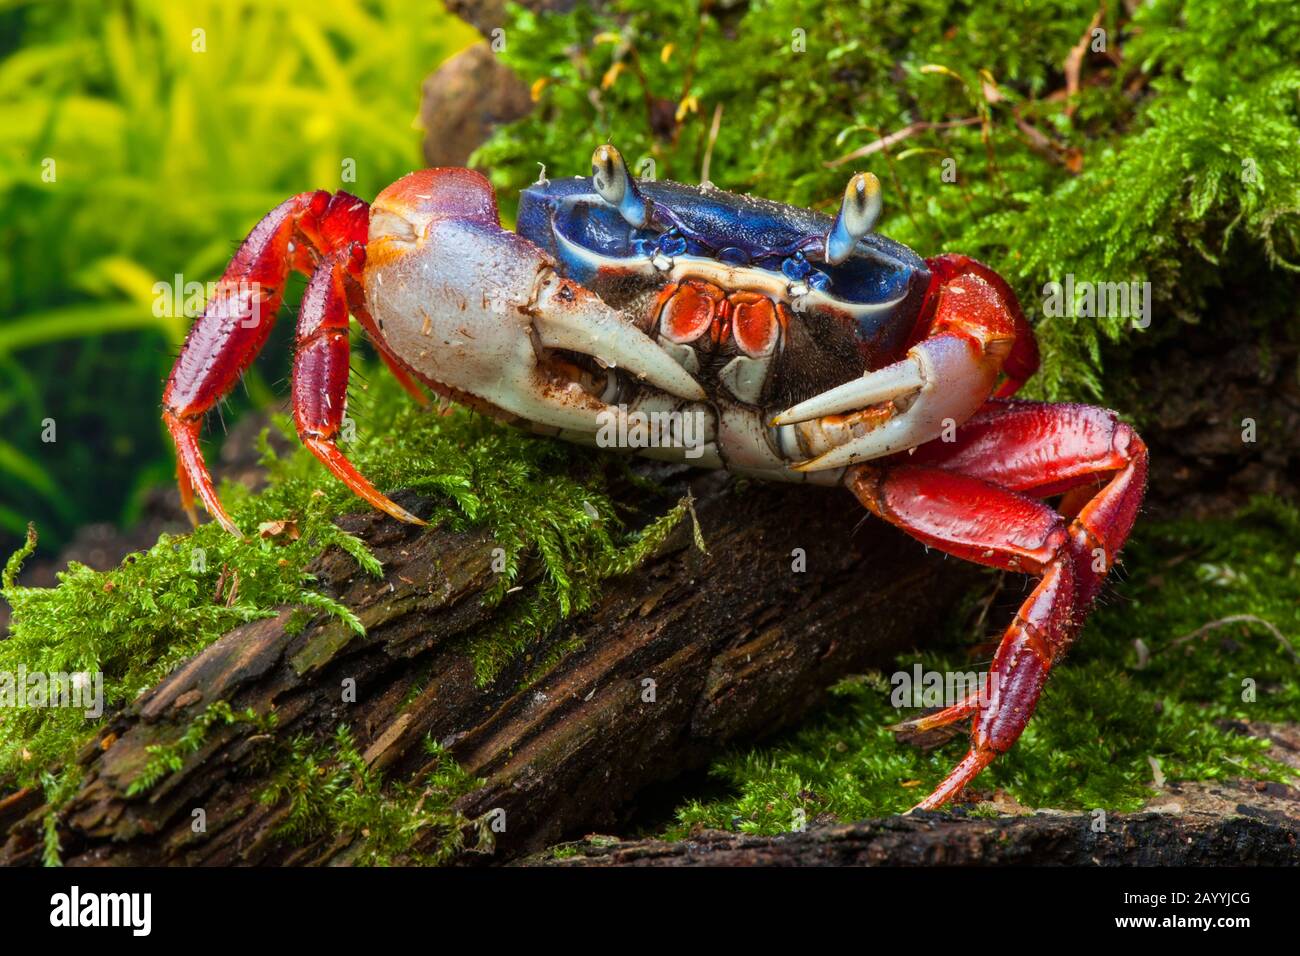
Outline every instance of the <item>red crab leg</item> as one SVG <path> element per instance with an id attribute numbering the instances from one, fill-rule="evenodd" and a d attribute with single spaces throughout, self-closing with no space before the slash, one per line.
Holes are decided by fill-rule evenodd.
<path id="1" fill-rule="evenodd" d="M 239 533 L 218 500 L 198 443 L 203 415 L 227 393 L 265 343 L 280 304 L 284 282 L 294 259 L 306 270 L 311 264 L 305 242 L 291 251 L 299 220 L 322 208 L 329 195 L 322 193 L 303 193 L 283 202 L 257 224 L 234 255 L 204 313 L 193 325 L 168 380 L 163 396 L 164 420 L 176 446 L 178 478 L 182 503 L 194 522 L 193 494 L 196 490 L 211 515 L 229 531 Z"/>
<path id="2" fill-rule="evenodd" d="M 1004 635 L 989 670 L 989 695 L 976 701 L 969 754 L 918 808 L 932 809 L 950 800 L 1000 753 L 1010 749 L 1028 724 L 1050 670 L 1070 646 L 1131 528 L 1145 487 L 1148 454 L 1140 438 L 1111 412 L 1093 407 L 993 400 L 959 429 L 955 443 L 931 442 L 904 462 L 850 468 L 847 484 L 866 507 L 928 545 L 983 565 L 1034 574 L 1041 579 Z M 1085 488 L 1092 494 L 1071 521 L 1035 498 L 1070 492 L 1066 499 L 1076 504 Z M 928 729 L 971 715 L 967 701 L 921 720 Z"/>
<path id="3" fill-rule="evenodd" d="M 357 272 L 364 259 L 364 248 L 358 243 L 325 257 L 313 274 L 304 293 L 299 314 L 293 370 L 292 401 L 295 422 L 300 439 L 324 465 L 355 493 L 376 508 L 404 521 L 419 524 L 424 523 L 375 489 L 355 468 L 337 447 L 336 439 L 345 414 L 350 354 L 348 335 L 349 311 L 346 283 L 348 275 Z"/>
<path id="4" fill-rule="evenodd" d="M 887 728 L 893 731 L 903 731 L 924 732 L 944 727 L 974 715 L 977 709 L 978 695 L 972 695 L 953 705 L 936 712 L 896 723 Z"/>
<path id="5" fill-rule="evenodd" d="M 366 203 L 348 194 L 317 191 L 295 195 L 267 214 L 250 233 L 231 260 L 202 316 L 194 323 L 167 382 L 163 397 L 163 419 L 176 447 L 178 480 L 182 504 L 195 523 L 193 497 L 196 492 L 211 515 L 229 532 L 240 533 L 218 499 L 198 441 L 204 415 L 227 394 L 265 344 L 281 303 L 284 285 L 291 269 L 310 275 L 321 255 L 366 241 L 369 209 Z M 352 303 L 383 357 L 411 393 L 424 397 L 375 333 L 361 303 L 359 266 L 350 259 L 348 264 L 359 271 L 348 277 L 357 290 Z"/>

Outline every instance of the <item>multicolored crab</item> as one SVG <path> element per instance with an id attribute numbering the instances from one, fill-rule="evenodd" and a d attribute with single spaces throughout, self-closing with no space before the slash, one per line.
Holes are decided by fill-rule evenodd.
<path id="1" fill-rule="evenodd" d="M 919 807 L 934 808 L 949 800 L 1022 734 L 1051 669 L 1074 640 L 1135 519 L 1145 486 L 1148 453 L 1139 437 L 1110 410 L 1009 399 L 1039 364 L 1034 337 L 1009 286 L 992 269 L 961 255 L 925 259 L 872 231 L 881 207 L 880 184 L 870 173 L 852 177 L 835 218 L 780 203 L 667 182 L 634 181 L 616 149 L 602 145 L 593 156 L 593 176 L 538 183 L 521 193 L 517 234 L 502 230 L 491 185 L 479 173 L 454 167 L 416 171 L 383 190 L 371 206 L 347 193 L 308 192 L 271 210 L 243 242 L 181 352 L 164 392 L 164 419 L 176 446 L 181 497 L 192 517 L 194 493 L 227 530 L 239 532 L 220 504 L 198 443 L 203 416 L 232 386 L 266 341 L 290 269 L 311 275 L 300 308 L 291 394 L 299 437 L 340 480 L 372 505 L 405 522 L 420 521 L 371 485 L 335 445 L 344 416 L 349 365 L 348 315 L 356 317 L 395 376 L 421 401 L 421 387 L 511 423 L 572 441 L 593 443 L 610 420 L 654 412 L 696 416 L 701 425 L 696 448 L 658 447 L 651 452 L 764 479 L 844 485 L 872 512 L 930 546 L 977 563 L 1032 575 L 1039 580 L 1005 633 L 990 667 L 988 691 L 901 726 L 924 730 L 971 719 L 970 752 Z"/>

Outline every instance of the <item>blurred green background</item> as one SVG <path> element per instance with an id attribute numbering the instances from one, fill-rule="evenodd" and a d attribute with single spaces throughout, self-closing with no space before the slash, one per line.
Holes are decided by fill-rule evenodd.
<path id="1" fill-rule="evenodd" d="M 171 478 L 174 463 L 158 417 L 162 384 L 192 318 L 184 314 L 155 316 L 155 282 L 217 280 L 236 243 L 263 214 L 293 192 L 342 188 L 368 198 L 397 177 L 422 165 L 417 122 L 421 80 L 443 60 L 476 39 L 472 30 L 431 0 L 213 0 L 56 0 L 49 2 L 0 1 L 0 550 L 11 551 L 29 520 L 37 521 L 45 545 L 56 547 L 87 521 L 132 521 L 147 487 Z M 283 388 L 289 357 L 290 324 L 281 322 L 260 361 L 223 412 L 227 421 L 249 402 L 266 403 Z M 291 288 L 290 307 L 302 288 L 300 281 Z"/>

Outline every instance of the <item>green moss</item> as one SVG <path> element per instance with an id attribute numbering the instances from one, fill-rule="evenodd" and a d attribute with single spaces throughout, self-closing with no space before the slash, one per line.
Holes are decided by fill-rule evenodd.
<path id="1" fill-rule="evenodd" d="M 1103 6 L 1106 50 L 1122 67 L 1089 53 L 1078 91 L 1068 92 L 1063 66 L 1090 26 L 1098 4 L 1063 0 L 972 4 L 958 0 L 756 0 L 735 9 L 614 0 L 602 16 L 580 7 L 567 16 L 539 16 L 515 7 L 504 57 L 533 86 L 539 101 L 533 115 L 502 130 L 476 154 L 508 201 L 537 175 L 540 161 L 554 177 L 587 172 L 593 145 L 609 137 L 636 168 L 653 159 L 656 177 L 691 182 L 705 174 L 720 187 L 832 210 L 852 170 L 871 169 L 885 182 L 886 208 L 880 230 L 926 255 L 957 250 L 986 260 L 1013 282 L 1031 318 L 1041 318 L 1044 285 L 1049 281 L 1152 282 L 1154 317 L 1146 335 L 1175 335 L 1182 319 L 1195 321 L 1205 293 L 1246 262 L 1262 259 L 1274 265 L 1253 291 L 1290 308 L 1300 248 L 1300 67 L 1300 25 L 1289 0 L 1152 0 L 1129 15 L 1119 3 Z M 1028 393 L 1051 398 L 1100 396 L 1101 343 L 1137 336 L 1126 318 L 1083 319 L 1068 315 L 1038 323 L 1046 364 Z M 915 122 L 937 124 L 860 158 L 833 162 Z M 1255 310 L 1257 326 L 1279 319 L 1274 310 Z"/>
<path id="2" fill-rule="evenodd" d="M 476 679 L 482 686 L 492 680 L 509 664 L 527 655 L 539 636 L 547 634 L 564 618 L 587 609 L 598 595 L 600 582 L 610 577 L 628 573 L 663 545 L 673 530 L 691 509 L 691 500 L 688 496 L 646 527 L 619 553 L 600 529 L 598 539 L 604 551 L 588 564 L 565 568 L 563 563 L 569 556 L 551 554 L 558 570 L 550 577 L 553 587 L 545 586 L 535 600 L 522 603 L 506 613 L 469 641 L 469 649 L 475 664 Z M 541 658 L 529 670 L 524 681 L 525 686 L 534 683 L 566 656 L 582 646 L 580 642 L 571 639 L 558 642 L 545 650 Z M 582 499 L 583 514 L 595 521 L 603 521 L 589 499 Z M 554 504 L 549 500 L 534 502 L 534 507 L 545 508 Z M 703 544 L 696 524 L 696 545 L 702 548 Z"/>
<path id="3" fill-rule="evenodd" d="M 1268 622 L 1293 644 L 1300 633 L 1300 511 L 1292 504 L 1261 498 L 1232 520 L 1140 524 L 1124 556 L 1137 575 L 1109 591 L 1066 661 L 1055 669 L 1035 716 L 1019 742 L 976 781 L 976 789 L 1004 788 L 1025 806 L 1132 811 L 1152 796 L 1153 758 L 1169 781 L 1251 777 L 1286 780 L 1287 769 L 1266 757 L 1267 742 L 1232 731 L 1238 721 L 1300 721 L 1295 652 L 1266 626 L 1246 620 L 1215 627 L 1198 638 L 1179 640 L 1208 624 L 1246 613 Z M 896 740 L 886 727 L 900 718 L 889 702 L 891 683 L 879 673 L 839 684 L 829 707 L 817 718 L 771 745 L 737 751 L 715 762 L 710 773 L 726 795 L 689 800 L 679 808 L 669 836 L 678 838 L 697 825 L 770 833 L 791 830 L 800 809 L 808 820 L 826 812 L 846 821 L 905 811 L 936 784 L 965 752 L 965 735 L 928 753 Z M 918 658 L 925 669 L 967 671 L 985 666 L 949 643 L 946 648 L 897 659 L 899 670 L 910 670 Z M 1150 652 L 1141 660 L 1137 640 Z"/>
<path id="4" fill-rule="evenodd" d="M 13 608 L 10 638 L 0 643 L 0 671 L 102 671 L 108 711 L 127 702 L 238 623 L 273 615 L 280 605 L 297 605 L 310 615 L 330 614 L 358 633 L 362 625 L 349 609 L 316 590 L 306 568 L 325 547 L 340 546 L 367 572 L 378 575 L 382 569 L 362 544 L 332 523 L 337 514 L 365 507 L 295 442 L 292 455 L 277 458 L 262 435 L 263 457 L 270 483 L 255 495 L 237 484 L 224 486 L 221 493 L 235 521 L 251 535 L 241 541 L 208 522 L 186 536 L 164 535 L 151 550 L 131 555 L 116 569 L 101 573 L 73 563 L 53 588 L 20 587 L 16 573 L 37 544 L 34 536 L 9 560 L 0 592 Z M 417 408 L 388 375 L 375 375 L 375 386 L 356 390 L 349 412 L 360 424 L 346 452 L 380 488 L 412 488 L 434 498 L 431 520 L 460 528 L 486 528 L 501 551 L 504 570 L 487 600 L 500 601 L 511 588 L 521 587 L 501 621 L 474 639 L 471 647 L 485 680 L 517 655 L 524 655 L 546 627 L 590 605 L 604 579 L 631 569 L 661 542 L 688 507 L 681 503 L 640 530 L 627 530 L 630 512 L 618 509 L 610 487 L 621 471 L 605 456 L 511 430 L 459 409 L 445 416 Z M 46 769 L 60 767 L 100 726 L 69 708 L 20 708 L 0 713 L 0 788 L 35 783 Z M 292 427 L 283 419 L 277 424 L 289 435 Z"/>
<path id="5" fill-rule="evenodd" d="M 187 758 L 198 752 L 206 741 L 213 726 L 232 726 L 238 724 L 249 724 L 260 731 L 269 732 L 276 724 L 275 713 L 260 716 L 251 707 L 236 713 L 226 701 L 215 701 L 195 718 L 176 740 L 163 744 L 150 745 L 145 748 L 149 757 L 141 771 L 129 784 L 126 792 L 129 797 L 146 793 L 169 775 L 180 770 Z"/>
<path id="6" fill-rule="evenodd" d="M 340 726 L 328 746 L 320 746 L 305 738 L 295 739 L 260 799 L 266 806 L 286 805 L 287 812 L 277 834 L 293 844 L 333 834 L 344 840 L 355 839 L 353 862 L 363 865 L 427 865 L 440 863 L 465 848 L 465 833 L 474 823 L 452 808 L 455 800 L 484 783 L 466 774 L 437 743 L 427 738 L 425 748 L 435 765 L 423 781 L 384 783 L 381 776 L 365 763 L 347 726 Z M 419 839 L 432 847 L 416 853 L 411 846 Z M 479 848 L 483 847 L 487 828 L 479 826 Z"/>
<path id="7" fill-rule="evenodd" d="M 41 783 L 46 804 L 52 809 L 42 818 L 43 840 L 42 863 L 48 867 L 62 866 L 61 845 L 58 833 L 58 812 L 77 791 L 83 778 L 83 770 L 79 765 L 71 764 L 56 772 L 47 772 L 42 774 Z"/>

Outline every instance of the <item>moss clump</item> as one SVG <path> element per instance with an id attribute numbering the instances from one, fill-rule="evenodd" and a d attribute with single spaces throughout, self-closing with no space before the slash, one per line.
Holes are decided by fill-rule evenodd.
<path id="1" fill-rule="evenodd" d="M 339 726 L 328 746 L 320 746 L 305 737 L 295 739 L 260 799 L 269 807 L 287 803 L 287 814 L 277 833 L 293 844 L 332 834 L 357 841 L 353 862 L 363 865 L 428 865 L 441 863 L 465 848 L 465 833 L 474 823 L 452 808 L 453 801 L 484 783 L 465 773 L 434 740 L 426 739 L 425 748 L 435 767 L 422 782 L 384 784 L 380 775 L 366 764 L 347 726 Z M 417 840 L 432 844 L 432 849 L 416 852 L 411 849 Z M 479 846 L 491 832 L 480 826 Z"/>
<path id="2" fill-rule="evenodd" d="M 277 721 L 274 712 L 263 716 L 251 708 L 236 713 L 228 702 L 219 700 L 209 705 L 186 729 L 177 739 L 168 743 L 151 745 L 146 748 L 149 758 L 140 772 L 128 785 L 127 796 L 134 796 L 148 792 L 167 776 L 181 769 L 186 758 L 198 752 L 206 740 L 213 726 L 232 726 L 238 724 L 247 724 L 266 733 L 273 729 Z"/>
<path id="3" fill-rule="evenodd" d="M 886 216 L 879 229 L 929 256 L 948 249 L 977 256 L 1001 271 L 1015 286 L 1031 318 L 1041 318 L 1044 285 L 1073 273 L 1076 282 L 1152 282 L 1154 316 L 1147 335 L 1175 335 L 1182 319 L 1195 320 L 1206 291 L 1258 258 L 1275 266 L 1251 290 L 1290 309 L 1300 249 L 1300 23 L 1289 0 L 1152 0 L 1128 14 L 1122 4 L 1104 4 L 1099 37 L 1089 31 L 1099 5 L 1058 0 L 979 5 L 953 0 L 761 0 L 700 14 L 693 5 L 668 6 L 649 0 L 613 0 L 600 15 L 580 6 L 565 17 L 539 16 L 514 7 L 505 59 L 533 85 L 539 106 L 531 117 L 501 130 L 476 156 L 508 198 L 537 177 L 539 161 L 555 176 L 587 172 L 594 141 L 609 137 L 638 169 L 652 159 L 654 176 L 691 182 L 706 176 L 721 187 L 833 210 L 851 171 L 870 167 L 886 185 Z M 1101 343 L 1136 336 L 1127 317 L 1081 318 L 1068 314 L 1038 323 L 1047 362 L 1027 393 L 1052 398 L 1100 396 Z M 1070 85 L 1064 66 L 1080 43 L 1086 43 L 1079 85 Z M 862 156 L 834 162 L 915 124 L 914 133 Z M 1256 310 L 1259 326 L 1279 320 L 1275 310 Z"/>
<path id="4" fill-rule="evenodd" d="M 23 588 L 14 581 L 22 561 L 36 548 L 36 534 L 7 564 L 2 593 L 13 609 L 9 638 L 0 643 L 0 671 L 102 672 L 106 712 L 123 705 L 231 627 L 270 614 L 278 603 L 300 604 L 333 614 L 359 627 L 350 611 L 310 588 L 303 569 L 325 544 L 337 543 L 355 551 L 358 543 L 328 523 L 318 505 L 301 513 L 305 534 L 298 541 L 238 540 L 209 524 L 186 536 L 163 535 L 150 550 L 129 556 L 118 568 L 102 573 L 74 563 L 60 575 L 58 588 Z M 17 708 L 0 715 L 0 787 L 32 784 L 45 769 L 62 763 L 101 723 L 85 719 L 81 710 L 65 708 Z M 254 513 L 269 515 L 277 507 L 267 501 L 267 508 L 244 508 L 240 515 L 247 528 Z"/>
<path id="5" fill-rule="evenodd" d="M 1071 655 L 1054 671 L 1036 714 L 1020 741 L 977 780 L 976 789 L 1003 788 L 1026 806 L 1127 811 L 1138 809 L 1152 794 L 1153 758 L 1168 780 L 1206 780 L 1245 776 L 1286 780 L 1290 771 L 1266 756 L 1267 742 L 1232 731 L 1239 721 L 1300 721 L 1294 640 L 1300 632 L 1300 512 L 1292 505 L 1264 498 L 1230 520 L 1140 525 L 1125 555 L 1126 565 L 1143 571 L 1092 616 Z M 838 685 L 832 703 L 816 720 L 769 746 L 734 752 L 714 763 L 711 774 L 726 795 L 689 800 L 679 808 L 669 837 L 679 838 L 696 825 L 763 833 L 790 831 L 800 810 L 807 820 L 826 813 L 847 821 L 905 811 L 936 784 L 965 752 L 965 735 L 929 753 L 897 741 L 885 727 L 900 718 L 889 702 L 891 685 L 884 675 L 874 674 Z M 986 665 L 950 646 L 920 657 L 924 669 L 966 671 Z M 1244 614 L 1269 622 L 1285 639 L 1280 641 L 1268 626 L 1245 619 L 1216 627 L 1193 639 L 1179 640 L 1208 624 Z M 899 670 L 910 670 L 918 658 L 899 658 Z"/>
<path id="6" fill-rule="evenodd" d="M 128 556 L 119 568 L 100 573 L 74 563 L 50 589 L 22 587 L 15 581 L 22 562 L 35 549 L 35 537 L 8 561 L 1 593 L 13 610 L 9 639 L 0 642 L 0 671 L 103 672 L 107 711 L 128 702 L 235 625 L 272 614 L 283 604 L 336 616 L 360 632 L 362 626 L 349 609 L 316 590 L 306 567 L 325 547 L 338 546 L 352 555 L 366 572 L 379 575 L 381 568 L 360 542 L 333 524 L 334 515 L 365 507 L 301 448 L 280 459 L 262 438 L 269 486 L 255 494 L 239 486 L 226 485 L 221 493 L 239 527 L 260 532 L 240 540 L 208 522 L 186 536 L 164 535 L 150 550 Z M 521 581 L 526 564 L 535 560 L 539 569 L 508 613 L 500 630 L 481 634 L 472 646 L 484 680 L 525 648 L 549 625 L 590 605 L 605 577 L 629 570 L 659 544 L 686 507 L 680 504 L 643 530 L 629 531 L 609 487 L 619 472 L 607 457 L 505 428 L 461 410 L 443 416 L 417 408 L 385 373 L 355 396 L 349 411 L 360 423 L 346 451 L 379 488 L 413 488 L 434 498 L 431 520 L 459 528 L 486 527 L 502 551 L 503 571 L 488 599 L 498 601 Z M 100 724 L 69 708 L 22 708 L 0 713 L 0 789 L 38 783 L 43 772 L 63 765 Z"/>
<path id="7" fill-rule="evenodd" d="M 525 655 L 540 636 L 548 633 L 564 618 L 587 609 L 599 593 L 599 583 L 607 578 L 628 573 L 663 545 L 674 529 L 689 512 L 694 519 L 689 495 L 646 526 L 621 552 L 608 537 L 594 504 L 585 497 L 581 503 L 584 514 L 601 523 L 595 530 L 604 552 L 593 564 L 566 566 L 572 555 L 543 552 L 543 559 L 555 562 L 537 599 L 517 605 L 469 640 L 469 650 L 475 665 L 476 679 L 481 686 L 493 679 L 509 664 Z M 528 672 L 524 680 L 525 687 L 537 681 L 566 655 L 581 647 L 575 640 L 564 640 L 550 647 Z M 503 595 L 507 586 L 504 577 L 493 594 Z M 550 501 L 535 501 L 532 505 L 540 511 L 550 505 Z M 703 550 L 703 540 L 695 524 L 695 544 Z"/>

